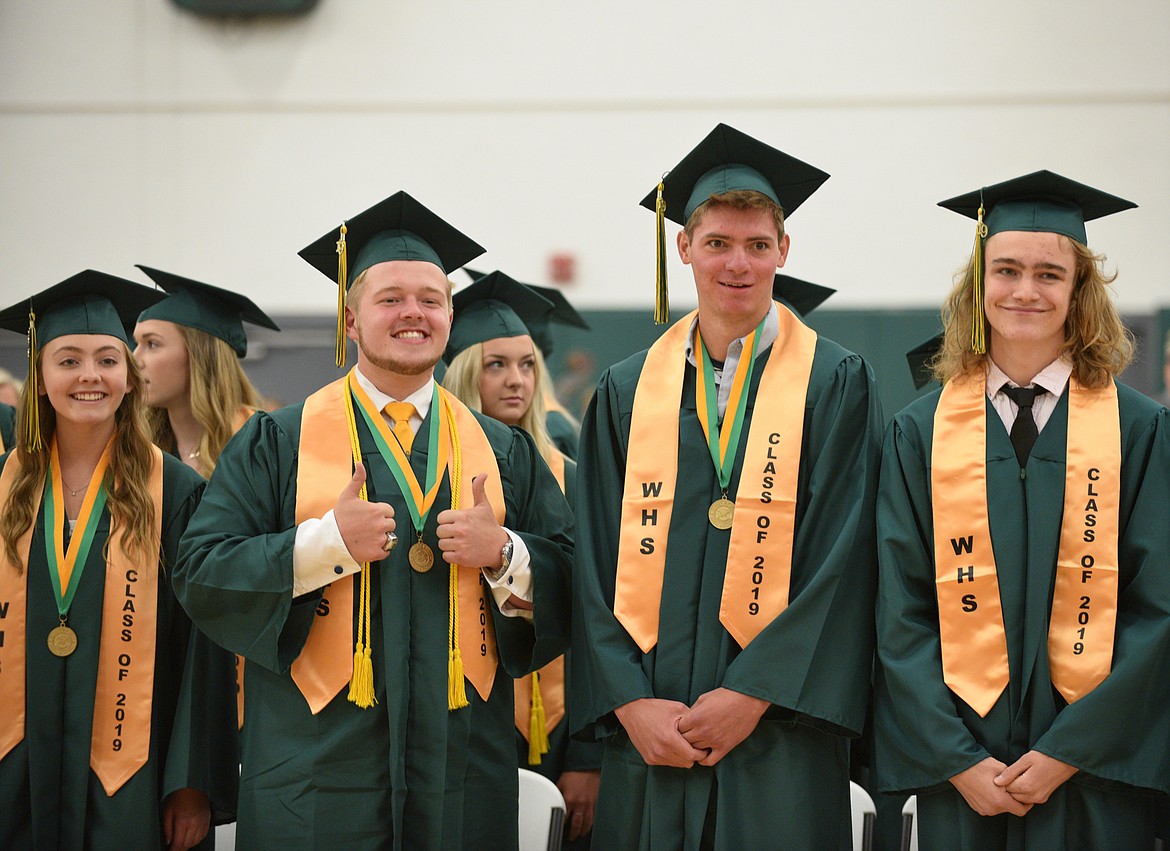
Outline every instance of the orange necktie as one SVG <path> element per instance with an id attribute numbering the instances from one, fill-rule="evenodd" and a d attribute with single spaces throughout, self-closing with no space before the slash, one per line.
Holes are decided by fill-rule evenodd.
<path id="1" fill-rule="evenodd" d="M 405 452 L 410 453 L 413 442 L 414 434 L 409 422 L 411 417 L 415 412 L 414 404 L 406 402 L 390 402 L 385 407 L 383 412 L 393 420 L 393 432 Z"/>

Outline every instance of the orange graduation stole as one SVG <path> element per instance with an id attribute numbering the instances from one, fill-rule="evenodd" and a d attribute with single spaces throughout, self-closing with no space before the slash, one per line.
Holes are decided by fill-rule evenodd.
<path id="1" fill-rule="evenodd" d="M 353 475 L 353 464 L 345 397 L 350 383 L 347 375 L 306 398 L 302 414 L 298 464 L 295 523 L 322 516 L 334 507 L 337 497 Z M 347 577 L 324 588 L 325 605 L 319 606 L 306 643 L 292 667 L 292 676 L 314 715 L 319 712 L 348 684 L 353 673 L 354 599 L 355 576 Z M 490 611 L 478 568 L 462 568 L 458 571 L 457 612 L 450 613 L 457 622 L 458 644 L 466 677 L 485 701 L 490 694 L 497 666 L 497 654 Z M 467 508 L 473 503 L 471 482 L 475 475 L 487 473 L 486 491 L 498 521 L 503 523 L 504 501 L 500 476 L 494 453 L 478 422 L 467 408 L 436 383 L 434 390 L 449 407 L 453 430 L 458 434 L 462 458 L 458 508 Z M 453 452 L 450 475 L 459 454 Z"/>
<path id="2" fill-rule="evenodd" d="M 110 797 L 116 793 L 149 759 L 154 671 L 159 566 L 157 556 L 161 542 L 162 452 L 153 446 L 148 487 L 155 509 L 150 544 L 155 562 L 137 565 L 123 551 L 124 525 L 112 529 L 106 567 L 90 757 L 90 765 Z M 11 563 L 0 548 L 0 693 L 0 760 L 24 738 L 26 705 L 27 570 Z M 92 509 L 104 477 L 95 475 L 89 486 L 69 551 L 73 552 L 80 542 L 84 515 Z M 19 453 L 9 458 L 0 477 L 0 507 L 6 504 L 21 463 Z M 35 521 L 18 541 L 18 553 L 27 567 Z M 32 495 L 37 504 L 43 499 L 43 484 Z M 59 577 L 62 589 L 70 584 L 70 575 Z M 59 505 L 54 515 L 63 521 L 63 511 Z M 58 569 L 72 563 L 58 558 Z"/>
<path id="3" fill-rule="evenodd" d="M 806 396 L 817 336 L 788 309 L 777 303 L 779 334 L 760 378 L 734 509 L 719 620 L 742 648 L 788 606 L 796 501 Z M 677 479 L 679 420 L 688 336 L 697 311 L 693 311 L 666 331 L 649 351 L 636 388 L 629 438 L 617 562 L 614 614 L 644 653 L 656 646 L 669 531 Z"/>
<path id="4" fill-rule="evenodd" d="M 949 688 L 982 717 L 992 709 L 1009 680 L 1008 654 L 987 508 L 986 451 L 986 375 L 982 374 L 946 383 L 934 419 L 931 479 L 936 583 L 944 680 Z M 1073 377 L 1070 381 L 1064 505 L 1048 640 L 1049 660 L 1053 684 L 1069 703 L 1087 694 L 1108 675 L 1111 665 L 1118 599 L 1118 536 L 1121 458 L 1117 388 L 1112 382 L 1100 391 L 1081 388 Z"/>
<path id="5" fill-rule="evenodd" d="M 516 727 L 529 745 L 528 764 L 539 765 L 543 754 L 549 751 L 548 735 L 563 718 L 565 713 L 564 656 L 561 655 L 540 669 L 524 677 L 514 680 L 514 719 Z M 565 456 L 554 448 L 546 460 L 563 493 L 565 492 Z"/>

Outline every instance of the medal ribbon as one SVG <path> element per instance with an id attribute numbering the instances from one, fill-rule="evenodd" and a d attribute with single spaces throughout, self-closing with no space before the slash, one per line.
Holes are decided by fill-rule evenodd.
<path id="1" fill-rule="evenodd" d="M 51 443 L 49 470 L 46 475 L 43 525 L 49 571 L 59 614 L 63 625 L 78 586 L 107 497 L 104 481 L 114 439 L 113 434 L 107 443 L 91 477 L 75 527 L 82 534 L 73 534 L 66 552 L 63 542 L 64 535 L 62 526 L 66 516 L 63 486 L 56 435 Z"/>
<path id="2" fill-rule="evenodd" d="M 698 415 L 724 496 L 730 482 L 734 460 L 739 445 L 747 398 L 746 389 L 750 384 L 757 352 L 759 336 L 768 314 L 744 341 L 743 354 L 737 364 L 727 408 L 722 427 L 718 427 L 718 408 L 713 365 L 702 341 L 699 326 L 695 330 L 695 355 L 703 374 L 703 381 L 696 381 L 696 402 Z"/>
<path id="3" fill-rule="evenodd" d="M 428 445 L 428 457 L 424 492 L 411 467 L 408 457 L 383 417 L 359 383 L 353 380 L 351 372 L 347 384 L 358 404 L 358 408 L 373 436 L 380 454 L 394 476 L 406 501 L 416 532 L 421 533 L 430 509 L 434 502 L 451 454 L 451 422 L 447 407 L 441 404 L 439 393 L 433 393 L 430 407 Z"/>

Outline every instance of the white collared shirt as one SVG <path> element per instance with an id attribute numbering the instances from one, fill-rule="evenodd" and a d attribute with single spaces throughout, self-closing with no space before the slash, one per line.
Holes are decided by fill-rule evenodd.
<path id="1" fill-rule="evenodd" d="M 343 541 L 332 508 L 321 518 L 308 519 L 297 525 L 293 554 L 293 597 L 301 596 L 359 571 L 361 566 L 351 556 Z M 529 551 L 520 537 L 505 527 L 514 549 L 509 569 L 496 580 L 484 573 L 500 611 L 506 615 L 531 619 L 531 612 L 512 606 L 508 601 L 512 594 L 528 602 L 532 600 L 532 576 Z M 417 432 L 423 420 L 423 413 L 429 411 L 435 387 L 433 378 L 402 400 L 397 400 L 381 391 L 355 367 L 355 379 L 379 410 L 394 401 L 410 402 L 416 408 L 410 419 L 411 428 Z M 410 543 L 410 530 L 407 522 L 407 534 L 400 535 L 400 542 Z"/>
<path id="2" fill-rule="evenodd" d="M 1048 392 L 1036 396 L 1032 409 L 1038 432 L 1043 431 L 1067 385 L 1073 369 L 1071 362 L 1060 356 L 1039 372 L 1028 387 L 1039 386 Z M 993 406 L 1009 433 L 1018 411 L 1018 405 L 1002 391 L 1003 386 L 1018 387 L 990 358 L 985 391 Z"/>
<path id="3" fill-rule="evenodd" d="M 714 368 L 714 374 L 717 391 L 718 416 L 721 421 L 725 415 L 733 381 L 723 381 L 723 375 L 734 376 L 743 352 L 747 335 L 731 341 L 722 368 Z M 757 355 L 775 343 L 779 335 L 779 325 L 778 314 L 775 302 L 773 302 L 763 324 L 757 346 Z M 698 327 L 697 315 L 689 331 L 686 352 L 686 357 L 689 363 L 699 369 L 694 350 L 695 334 Z M 701 373 L 696 380 L 704 380 Z"/>

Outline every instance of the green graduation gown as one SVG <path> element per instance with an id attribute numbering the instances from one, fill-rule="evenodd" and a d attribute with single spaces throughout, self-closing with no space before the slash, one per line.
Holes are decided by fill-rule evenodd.
<path id="1" fill-rule="evenodd" d="M 848 741 L 863 728 L 872 665 L 875 565 L 873 511 L 881 422 L 872 373 L 861 358 L 819 337 L 806 398 L 789 606 L 742 651 L 718 620 L 729 532 L 711 528 L 705 513 L 721 492 L 695 406 L 695 368 L 687 366 L 680 406 L 678 475 L 668 542 L 657 647 L 644 655 L 612 614 L 622 495 L 634 392 L 646 357 L 643 352 L 607 370 L 584 419 L 579 466 L 584 486 L 577 493 L 578 545 L 574 584 L 574 635 L 573 728 L 605 741 L 602 782 L 594 832 L 594 848 L 693 849 L 712 839 L 718 848 L 849 848 Z M 674 699 L 689 704 L 719 686 L 768 700 L 772 704 L 753 733 L 714 767 L 671 768 L 646 765 L 617 721 L 613 709 L 638 698 Z M 748 398 L 745 429 L 751 421 L 758 384 L 771 348 L 758 355 Z M 746 437 L 741 442 L 728 494 L 736 493 Z"/>
<path id="2" fill-rule="evenodd" d="M 0 763 L 0 849 L 164 849 L 161 803 L 169 793 L 189 786 L 207 794 L 212 804 L 212 824 L 233 819 L 238 781 L 232 658 L 192 627 L 168 583 L 182 532 L 194 510 L 205 482 L 194 471 L 169 456 L 164 456 L 162 537 L 149 760 L 110 798 L 89 765 L 105 576 L 103 548 L 111 527 L 109 509 L 103 511 L 69 614 L 69 624 L 79 635 L 74 654 L 60 659 L 49 652 L 45 638 L 59 619 L 46 556 L 42 513 L 38 513 L 30 547 L 27 593 L 26 678 L 26 736 Z M 214 846 L 213 829 L 201 847 Z"/>
<path id="3" fill-rule="evenodd" d="M 550 438 L 558 450 L 571 460 L 577 461 L 580 430 L 563 412 L 555 410 L 549 410 L 546 416 L 546 426 Z"/>
<path id="4" fill-rule="evenodd" d="M 878 503 L 880 578 L 877 610 L 879 663 L 874 694 L 878 785 L 884 792 L 917 793 L 922 847 L 1084 849 L 1153 847 L 1152 808 L 1157 790 L 1170 790 L 1170 547 L 1167 542 L 1167 501 L 1170 496 L 1170 440 L 1166 409 L 1118 382 L 1122 454 L 1119 542 L 1119 598 L 1112 672 L 1096 689 L 1069 706 L 1051 684 L 1047 636 L 1063 505 L 1069 393 L 1065 391 L 1036 442 L 1022 473 L 1002 420 L 987 402 L 987 464 L 988 512 L 1008 648 L 1010 683 L 986 717 L 981 718 L 943 684 L 934 570 L 930 470 L 934 416 L 941 390 L 914 402 L 896 416 L 886 435 Z M 990 755 L 1009 765 L 1031 749 L 1044 753 L 1080 769 L 1044 804 L 1034 806 L 1026 816 L 978 816 L 947 780 Z"/>
<path id="5" fill-rule="evenodd" d="M 519 731 L 515 730 L 518 763 L 520 767 L 537 772 L 555 782 L 566 771 L 598 770 L 601 766 L 601 746 L 599 742 L 579 741 L 569 735 L 569 719 L 566 705 L 566 715 L 549 734 L 549 752 L 543 755 L 541 763 L 534 766 L 528 764 L 528 742 Z M 577 466 L 572 460 L 565 460 L 565 494 L 571 505 L 576 490 Z M 569 686 L 572 676 L 572 653 L 567 653 L 565 663 L 565 696 L 567 704 L 569 698 Z"/>
<path id="6" fill-rule="evenodd" d="M 476 413 L 497 457 L 506 505 L 505 525 L 522 537 L 532 557 L 535 618 L 532 623 L 493 612 L 501 668 L 487 702 L 467 685 L 468 708 L 447 710 L 448 571 L 436 545 L 436 516 L 451 503 L 447 476 L 426 521 L 424 540 L 436 551 L 436 568 L 420 575 L 408 566 L 410 512 L 360 416 L 358 426 L 370 500 L 393 505 L 402 543 L 372 569 L 371 596 L 375 706 L 365 711 L 348 702 L 345 688 L 315 716 L 289 674 L 323 598 L 322 590 L 293 598 L 293 555 L 298 447 L 303 403 L 272 413 L 255 414 L 225 448 L 202 503 L 185 536 L 175 587 L 196 622 L 222 645 L 247 657 L 238 843 L 250 849 L 404 849 L 515 848 L 517 840 L 517 791 L 512 688 L 507 676 L 522 676 L 565 651 L 568 641 L 568 580 L 572 553 L 571 514 L 557 484 L 527 435 Z M 427 441 L 416 439 L 410 462 L 420 482 L 425 476 Z"/>

